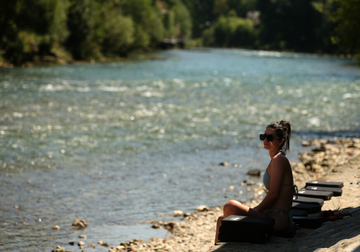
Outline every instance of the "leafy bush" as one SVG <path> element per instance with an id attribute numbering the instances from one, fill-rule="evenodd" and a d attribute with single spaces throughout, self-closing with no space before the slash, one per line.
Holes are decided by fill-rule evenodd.
<path id="1" fill-rule="evenodd" d="M 175 25 L 178 25 L 179 27 L 179 36 L 183 38 L 187 38 L 191 36 L 192 24 L 191 17 L 189 12 L 185 6 L 179 1 L 174 5 L 173 10 L 173 11 L 175 15 Z"/>
<path id="2" fill-rule="evenodd" d="M 132 19 L 135 25 L 135 33 L 134 48 L 138 47 L 143 48 L 152 45 L 152 46 L 162 40 L 163 38 L 164 27 L 163 26 L 162 17 L 159 9 L 155 8 L 152 0 L 122 0 L 120 4 L 124 16 L 131 16 Z"/>
<path id="3" fill-rule="evenodd" d="M 115 11 L 110 11 L 106 17 L 104 21 L 104 38 L 102 44 L 102 51 L 107 55 L 126 55 L 128 51 L 130 46 L 134 43 L 135 37 L 134 33 L 135 31 L 133 20 L 129 17 L 125 17 L 121 15 Z"/>
<path id="4" fill-rule="evenodd" d="M 334 43 L 339 45 L 345 53 L 357 53 L 356 59 L 357 59 L 359 66 L 360 64 L 360 14 L 360 2 L 357 0 L 335 0 L 337 7 L 336 11 L 333 13 L 332 17 L 336 24 L 335 33 L 332 39 Z"/>
<path id="5" fill-rule="evenodd" d="M 64 41 L 68 34 L 66 26 L 66 11 L 68 7 L 68 0 L 2 0 L 0 6 L 0 48 L 5 51 L 4 58 L 13 64 L 20 65 L 29 61 L 33 61 L 35 54 L 49 54 L 54 43 L 60 43 Z"/>
<path id="6" fill-rule="evenodd" d="M 101 49 L 99 44 L 102 38 L 101 30 L 98 29 L 101 22 L 99 21 L 101 18 L 100 5 L 93 1 L 89 0 L 84 0 L 82 1 L 72 1 L 68 13 L 67 26 L 70 34 L 66 42 L 66 46 L 69 50 L 75 59 L 82 59 L 99 58 L 101 54 Z"/>
<path id="7" fill-rule="evenodd" d="M 246 47 L 254 45 L 256 38 L 256 32 L 252 21 L 248 19 L 245 19 L 234 16 L 220 16 L 214 25 L 206 30 L 203 35 L 204 41 L 203 40 L 204 46 L 232 47 Z"/>

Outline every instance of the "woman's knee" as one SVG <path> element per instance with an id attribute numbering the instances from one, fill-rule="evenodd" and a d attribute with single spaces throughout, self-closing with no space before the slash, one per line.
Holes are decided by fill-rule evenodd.
<path id="1" fill-rule="evenodd" d="M 225 217 L 222 215 L 220 215 L 217 220 L 217 223 L 220 224 L 221 224 L 221 222 Z"/>
<path id="2" fill-rule="evenodd" d="M 239 202 L 235 200 L 229 200 L 224 206 L 224 210 L 223 210 L 225 215 L 234 214 L 236 213 L 241 206 L 242 204 Z"/>

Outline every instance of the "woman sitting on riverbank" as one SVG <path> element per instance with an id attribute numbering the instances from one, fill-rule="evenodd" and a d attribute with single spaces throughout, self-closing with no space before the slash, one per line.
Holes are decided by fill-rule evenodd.
<path id="1" fill-rule="evenodd" d="M 289 161 L 286 157 L 285 154 L 290 148 L 291 124 L 286 121 L 281 121 L 279 122 L 271 123 L 266 127 L 265 134 L 260 134 L 260 140 L 263 140 L 264 149 L 268 150 L 271 160 L 264 174 L 264 186 L 268 189 L 268 193 L 259 205 L 253 208 L 251 208 L 235 200 L 228 201 L 224 206 L 223 211 L 223 215 L 218 218 L 216 231 L 215 244 L 219 241 L 218 239 L 219 229 L 221 225 L 221 220 L 231 215 L 239 215 L 255 217 L 266 217 L 275 219 L 274 231 L 278 231 L 287 229 L 292 221 L 291 211 L 294 188 L 292 170 Z"/>

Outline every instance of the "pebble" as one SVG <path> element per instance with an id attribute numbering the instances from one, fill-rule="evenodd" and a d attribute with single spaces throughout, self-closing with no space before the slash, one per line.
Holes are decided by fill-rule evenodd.
<path id="1" fill-rule="evenodd" d="M 79 247 L 83 247 L 85 244 L 85 242 L 81 241 L 79 241 L 78 244 Z"/>
<path id="2" fill-rule="evenodd" d="M 242 184 L 240 185 L 255 185 L 256 183 L 254 181 L 248 180 L 244 180 Z"/>
<path id="3" fill-rule="evenodd" d="M 60 226 L 56 225 L 52 228 L 52 229 L 56 231 L 60 230 Z"/>
<path id="4" fill-rule="evenodd" d="M 209 207 L 205 205 L 201 205 L 197 207 L 196 206 L 196 211 L 201 212 L 209 211 Z"/>
<path id="5" fill-rule="evenodd" d="M 108 243 L 104 243 L 100 245 L 104 247 L 109 247 L 111 245 Z"/>
<path id="6" fill-rule="evenodd" d="M 84 239 L 88 238 L 87 237 L 86 235 L 79 235 L 79 238 Z"/>
<path id="7" fill-rule="evenodd" d="M 173 213 L 173 215 L 174 217 L 183 216 L 183 211 L 181 210 L 175 210 Z"/>
<path id="8" fill-rule="evenodd" d="M 225 161 L 223 162 L 222 162 L 218 165 L 227 167 L 231 166 L 231 164 Z"/>
<path id="9" fill-rule="evenodd" d="M 248 170 L 247 175 L 251 176 L 255 176 L 259 177 L 261 173 L 262 172 L 258 169 L 254 169 L 249 171 Z"/>
<path id="10" fill-rule="evenodd" d="M 58 246 L 51 251 L 52 252 L 65 252 L 65 249 L 63 247 L 59 246 Z"/>
<path id="11" fill-rule="evenodd" d="M 152 228 L 155 229 L 159 229 L 161 226 L 158 222 L 154 222 L 152 225 Z"/>
<path id="12" fill-rule="evenodd" d="M 169 223 L 165 223 L 164 226 L 165 229 L 172 233 L 173 232 L 175 227 L 176 227 L 176 223 L 172 222 L 167 222 Z"/>
<path id="13" fill-rule="evenodd" d="M 86 221 L 82 220 L 75 219 L 72 224 L 72 227 L 76 229 L 83 230 L 88 226 L 88 223 Z"/>

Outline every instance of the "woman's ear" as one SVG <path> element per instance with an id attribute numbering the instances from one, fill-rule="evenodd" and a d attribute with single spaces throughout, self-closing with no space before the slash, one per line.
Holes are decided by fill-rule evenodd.
<path id="1" fill-rule="evenodd" d="M 285 138 L 282 138 L 280 141 L 280 146 L 284 144 L 285 140 Z"/>

